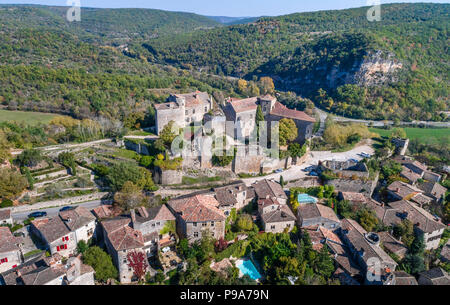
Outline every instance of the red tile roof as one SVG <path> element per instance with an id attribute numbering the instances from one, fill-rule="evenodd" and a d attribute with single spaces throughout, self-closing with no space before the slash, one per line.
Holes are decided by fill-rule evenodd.
<path id="1" fill-rule="evenodd" d="M 187 222 L 221 221 L 226 219 L 226 217 L 222 211 L 218 209 L 219 203 L 215 198 L 209 196 L 199 195 L 181 199 L 176 199 L 169 201 L 169 205 L 176 213 L 180 213 L 182 218 Z"/>
<path id="2" fill-rule="evenodd" d="M 305 113 L 305 112 L 287 108 L 287 107 L 282 104 L 278 102 L 276 102 L 270 114 L 286 118 L 311 122 L 316 122 L 316 120 Z"/>
<path id="3" fill-rule="evenodd" d="M 238 100 L 232 100 L 230 103 L 236 113 L 238 113 L 255 110 L 256 112 L 257 106 L 258 97 L 253 97 L 251 98 L 244 99 Z"/>
<path id="4" fill-rule="evenodd" d="M 133 229 L 129 225 L 130 219 L 126 218 L 119 218 L 117 219 L 109 220 L 102 222 L 102 226 L 103 226 L 112 245 L 116 251 L 132 249 L 140 248 L 144 247 L 144 238 L 141 232 Z"/>

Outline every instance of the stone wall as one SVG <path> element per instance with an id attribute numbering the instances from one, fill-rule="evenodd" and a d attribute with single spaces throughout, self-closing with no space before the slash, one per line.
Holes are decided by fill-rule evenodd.
<path id="1" fill-rule="evenodd" d="M 139 154 L 144 155 L 150 155 L 148 148 L 148 146 L 144 143 L 136 143 L 132 141 L 126 139 L 125 144 L 126 149 L 134 151 Z"/>
<path id="2" fill-rule="evenodd" d="M 352 192 L 361 193 L 367 196 L 367 197 L 371 197 L 376 186 L 378 181 L 378 176 L 373 180 L 368 180 L 354 179 L 356 180 L 348 179 L 336 179 L 325 182 L 326 185 L 333 185 L 336 191 L 347 192 Z"/>
<path id="3" fill-rule="evenodd" d="M 165 185 L 172 185 L 181 184 L 182 182 L 183 173 L 182 171 L 172 170 L 163 170 L 160 168 L 156 168 L 155 171 L 154 181 L 158 184 Z"/>

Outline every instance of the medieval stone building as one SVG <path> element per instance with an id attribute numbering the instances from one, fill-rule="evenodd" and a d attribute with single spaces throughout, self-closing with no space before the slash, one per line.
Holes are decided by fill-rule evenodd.
<path id="1" fill-rule="evenodd" d="M 178 127 L 182 128 L 189 125 L 194 122 L 201 122 L 205 114 L 209 112 L 212 108 L 212 98 L 205 92 L 196 91 L 188 94 L 178 94 L 170 95 L 166 103 L 155 105 L 156 113 L 156 129 L 158 135 L 162 130 L 170 121 L 174 121 Z"/>

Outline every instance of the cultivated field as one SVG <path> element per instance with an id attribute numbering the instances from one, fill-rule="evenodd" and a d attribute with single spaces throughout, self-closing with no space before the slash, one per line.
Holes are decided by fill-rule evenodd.
<path id="1" fill-rule="evenodd" d="M 36 125 L 40 123 L 47 124 L 55 117 L 60 115 L 55 114 L 36 112 L 13 111 L 7 110 L 0 110 L 0 122 L 9 121 L 23 122 L 32 125 Z"/>
<path id="2" fill-rule="evenodd" d="M 437 143 L 441 141 L 441 140 L 445 138 L 450 141 L 450 128 L 410 128 L 406 127 L 404 129 L 409 139 L 419 139 L 420 142 L 427 143 Z M 378 128 L 370 128 L 370 131 L 378 134 L 381 136 L 389 136 L 392 131 Z"/>

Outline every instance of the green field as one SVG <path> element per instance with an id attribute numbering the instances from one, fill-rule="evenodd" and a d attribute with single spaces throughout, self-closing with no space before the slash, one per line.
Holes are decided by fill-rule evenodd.
<path id="1" fill-rule="evenodd" d="M 404 129 L 409 139 L 419 139 L 420 142 L 427 143 L 437 143 L 441 141 L 441 140 L 445 138 L 450 142 L 450 128 L 411 128 L 407 127 L 402 129 Z M 392 132 L 391 130 L 387 130 L 378 128 L 369 128 L 370 131 L 378 134 L 381 136 L 389 136 Z"/>
<path id="2" fill-rule="evenodd" d="M 0 110 L 0 122 L 10 121 L 23 122 L 32 125 L 36 125 L 40 123 L 47 124 L 55 117 L 61 115 L 55 114 L 35 112 L 14 111 L 6 110 Z"/>

